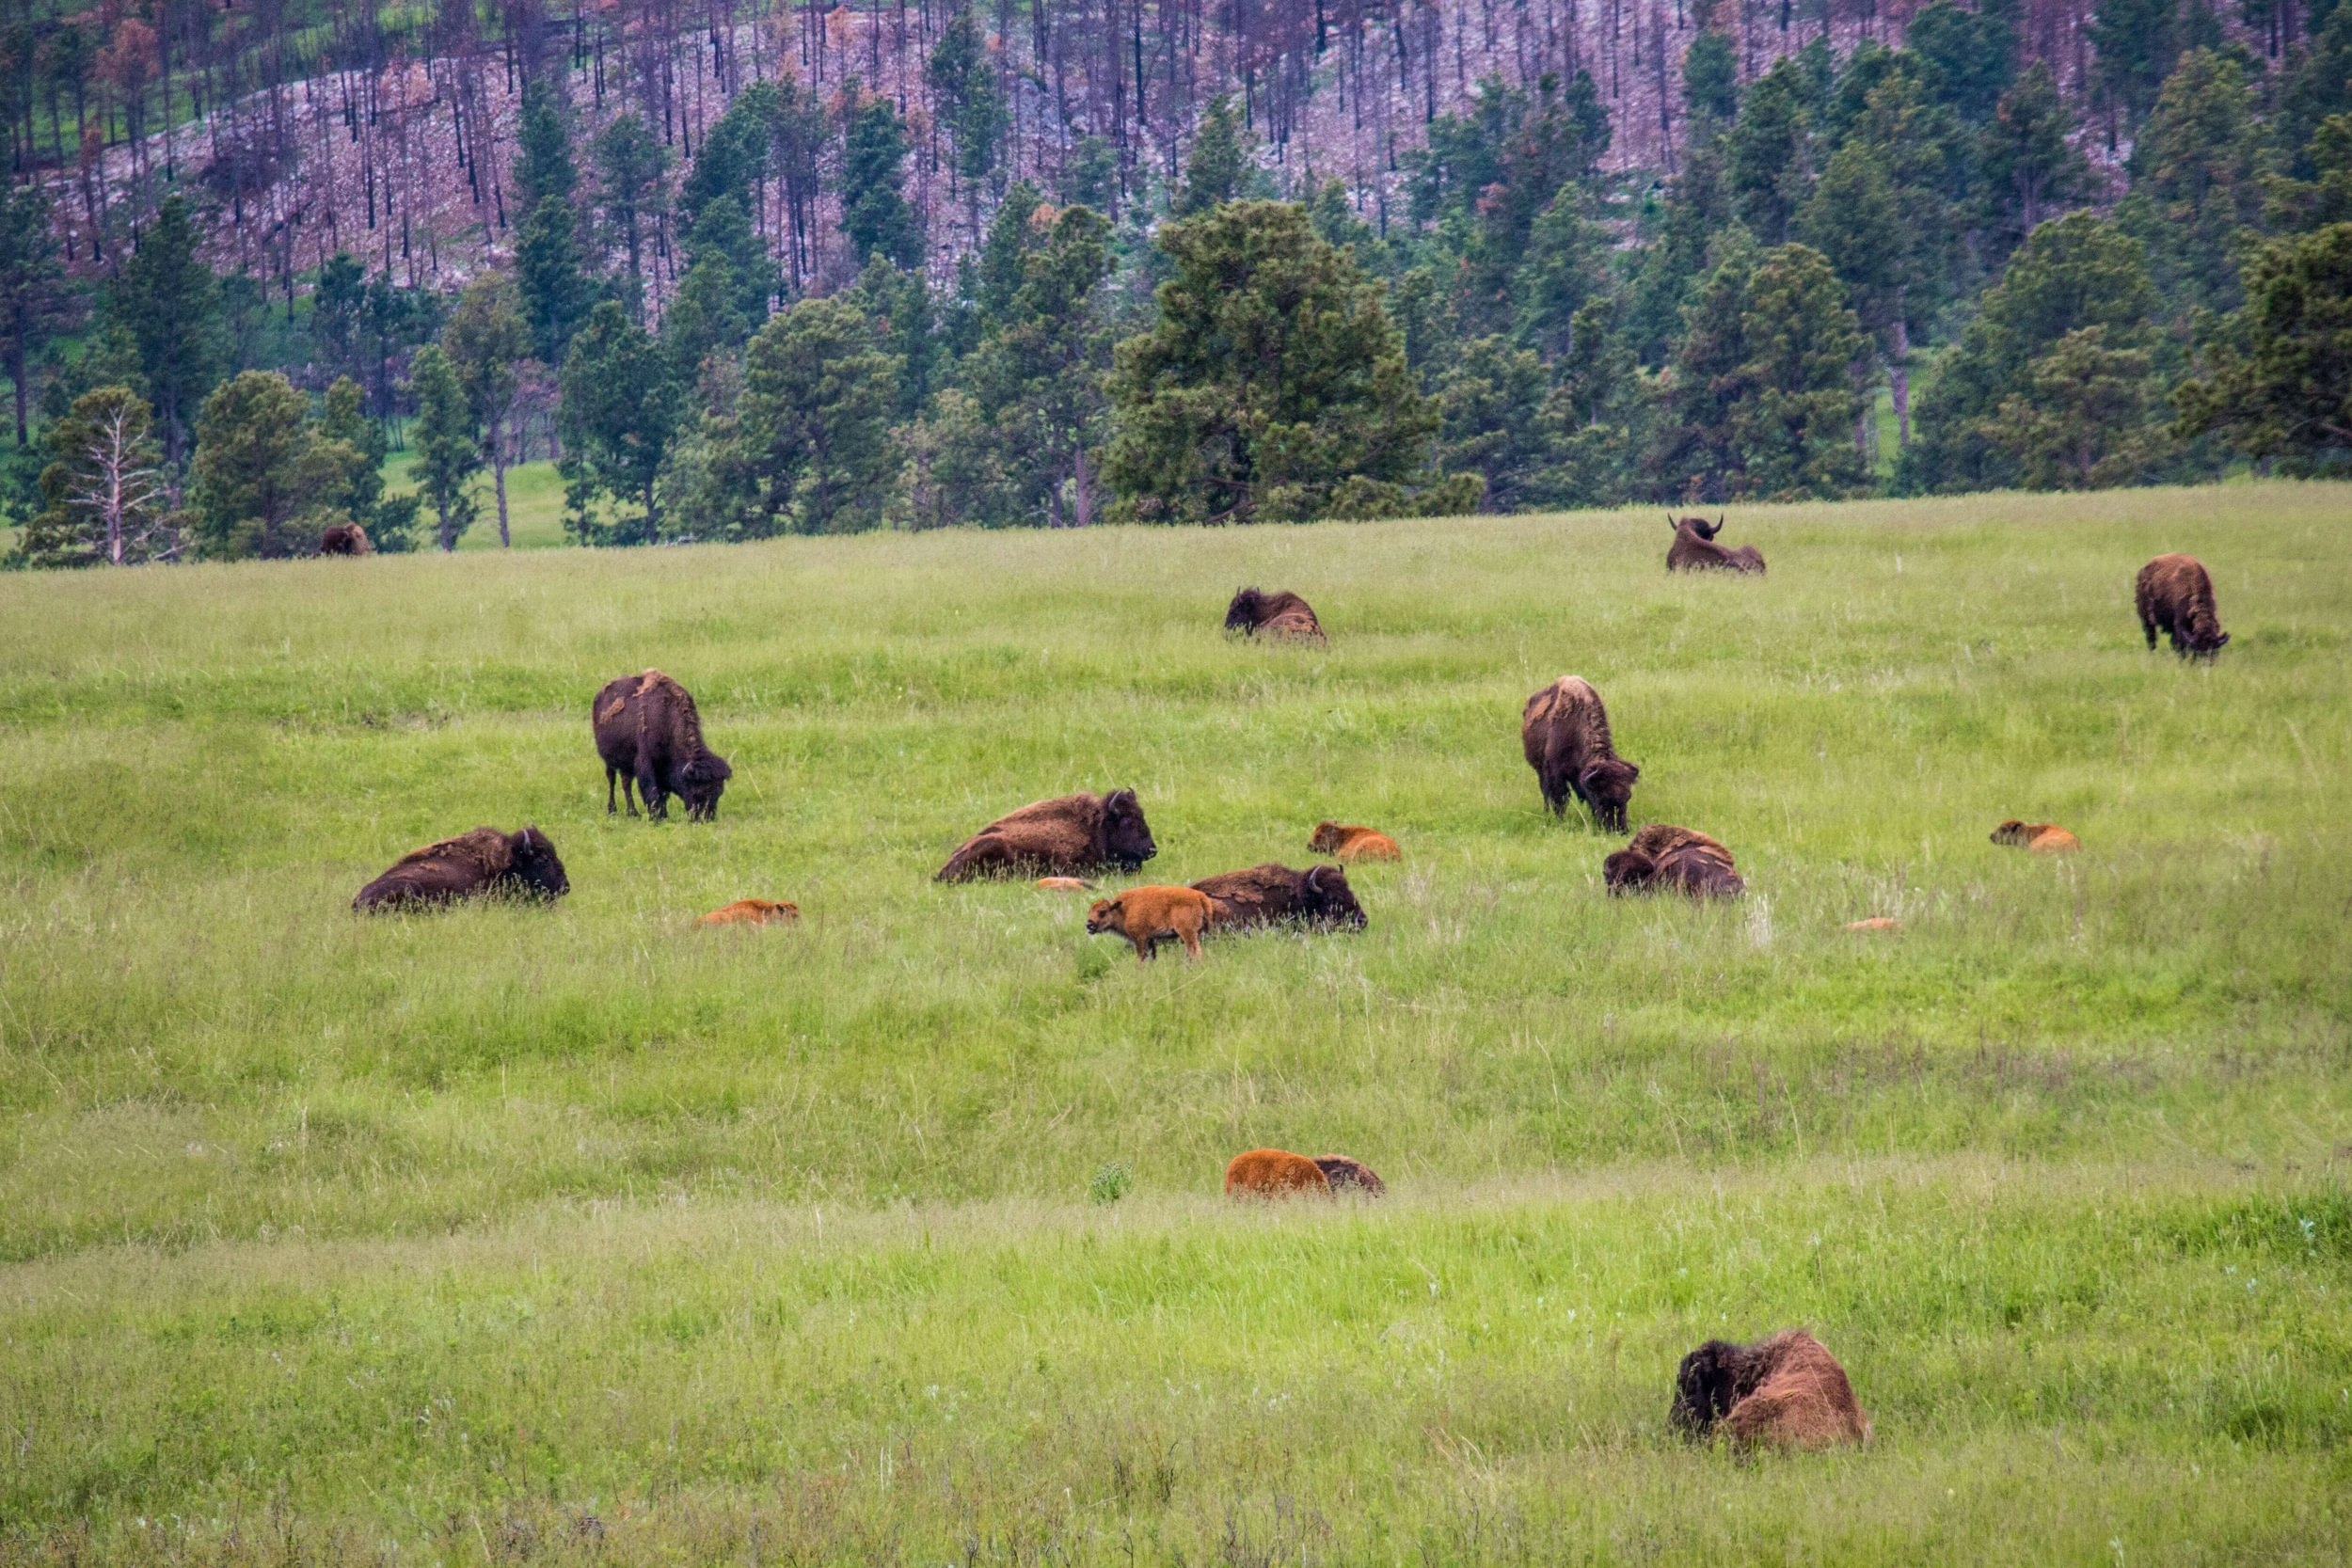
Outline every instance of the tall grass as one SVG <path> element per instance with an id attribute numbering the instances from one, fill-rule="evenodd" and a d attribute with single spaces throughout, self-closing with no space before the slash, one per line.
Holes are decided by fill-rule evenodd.
<path id="1" fill-rule="evenodd" d="M 154 1557 L 610 1554 L 646 1559 L 1587 1560 L 2339 1556 L 2352 1364 L 2341 1308 L 2351 1003 L 2342 486 L 2261 486 L 1748 511 L 1728 531 L 1772 559 L 1762 581 L 1667 578 L 1656 514 L 1216 531 L 868 537 L 741 548 L 389 559 L 0 580 L 0 1551 Z M 1350 871 L 1373 923 L 1360 936 L 1224 939 L 1194 968 L 1084 936 L 1081 901 L 1019 885 L 939 888 L 929 876 L 973 827 L 1046 793 L 1135 785 L 1163 847 L 1144 879 L 1175 881 L 1304 851 L 1324 816 L 1394 832 L 1405 861 Z M 1543 815 L 1515 732 L 1525 695 L 1565 671 L 1593 678 L 1642 777 L 1632 813 L 1723 837 L 1754 892 L 1726 909 L 1606 899 L 1597 868 L 1616 839 Z M 1847 1355 L 1882 1435 L 1868 1454 L 1738 1466 L 1664 1442 L 1665 1379 L 1690 1341 L 1800 1321 Z M 688 683 L 737 775 L 715 826 L 608 819 L 585 708 L 603 680 L 655 663 Z M 557 842 L 576 890 L 561 906 L 358 921 L 349 894 L 406 847 L 477 824 L 531 821 Z M 1225 1158 L 1256 1144 L 1357 1153 L 1390 1179 L 1393 1204 L 1319 1216 L 1232 1216 L 1211 1199 Z M 2179 547 L 2213 567 L 2233 645 L 2212 668 L 2145 652 L 2129 604 L 2137 565 Z M 1334 636 L 1318 651 L 1225 641 L 1222 602 L 1243 581 L 1307 593 Z M 710 933 L 692 915 L 745 895 L 795 898 L 800 927 Z M 2088 847 L 2056 864 L 1985 841 L 2004 816 L 2062 821 Z M 1089 1180 L 1120 1163 L 1135 1195 L 1090 1204 Z"/>

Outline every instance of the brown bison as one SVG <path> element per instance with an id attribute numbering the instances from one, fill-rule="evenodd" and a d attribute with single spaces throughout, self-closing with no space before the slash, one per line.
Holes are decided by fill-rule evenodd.
<path id="1" fill-rule="evenodd" d="M 726 761 L 706 746 L 694 700 L 681 685 L 657 669 L 609 682 L 599 692 L 591 710 L 595 740 L 608 777 L 608 816 L 615 812 L 614 783 L 617 778 L 630 816 L 639 815 L 636 797 L 642 795 L 647 814 L 655 820 L 666 819 L 668 796 L 675 794 L 685 804 L 689 820 L 711 820 L 732 770 Z"/>
<path id="2" fill-rule="evenodd" d="M 1677 1371 L 1669 1424 L 1693 1439 L 1706 1437 L 1721 1427 L 1738 1443 L 1810 1448 L 1868 1441 L 1871 1425 L 1855 1400 L 1844 1370 L 1825 1347 L 1803 1329 L 1790 1329 L 1745 1346 L 1712 1339 L 1683 1357 Z"/>
<path id="3" fill-rule="evenodd" d="M 2080 850 L 2080 840 L 2071 832 L 2052 823 L 2028 824 L 2017 819 L 2010 819 L 1999 825 L 1989 837 L 1994 844 L 2026 848 L 2032 853 L 2046 855 L 2069 854 Z"/>
<path id="4" fill-rule="evenodd" d="M 2149 650 L 2154 650 L 2160 630 L 2168 635 L 2176 656 L 2212 659 L 2231 639 L 2219 626 L 2212 583 L 2208 572 L 2195 557 L 2172 552 L 2155 558 L 2140 569 L 2136 580 L 2136 605 Z"/>
<path id="5" fill-rule="evenodd" d="M 356 911 L 382 911 L 449 903 L 462 899 L 501 896 L 544 900 L 564 896 L 569 890 L 568 879 L 552 845 L 534 825 L 511 834 L 485 826 L 409 852 L 358 892 L 352 904 Z"/>
<path id="6" fill-rule="evenodd" d="M 1720 570 L 1760 575 L 1767 571 L 1763 556 L 1751 545 L 1733 550 L 1713 542 L 1724 522 L 1721 516 L 1713 525 L 1700 517 L 1687 516 L 1677 521 L 1669 515 L 1668 520 L 1675 536 L 1666 559 L 1667 570 Z"/>
<path id="7" fill-rule="evenodd" d="M 1329 854 L 1343 862 L 1361 860 L 1398 860 L 1401 852 L 1392 837 L 1367 827 L 1345 826 L 1327 821 L 1316 825 L 1308 847 L 1311 852 Z"/>
<path id="8" fill-rule="evenodd" d="M 1565 675 L 1527 699 L 1522 717 L 1523 754 L 1536 773 L 1545 803 L 1561 816 L 1571 795 L 1586 803 L 1597 826 L 1613 832 L 1626 832 L 1628 803 L 1641 769 L 1614 753 L 1605 705 L 1597 690 L 1580 676 Z"/>
<path id="9" fill-rule="evenodd" d="M 1156 847 L 1134 789 L 1117 789 L 1104 795 L 1082 793 L 1034 802 L 993 822 L 961 845 L 935 876 L 938 881 L 952 882 L 1013 875 L 1079 876 L 1099 869 L 1113 869 L 1131 874 L 1156 854 Z"/>
<path id="10" fill-rule="evenodd" d="M 1280 1198 L 1303 1195 L 1330 1196 L 1332 1186 L 1318 1163 L 1306 1157 L 1278 1149 L 1263 1148 L 1245 1152 L 1231 1160 L 1225 1173 L 1224 1194 L 1232 1198 Z"/>
<path id="11" fill-rule="evenodd" d="M 323 556 L 364 556 L 373 552 L 373 546 L 363 528 L 356 522 L 331 525 L 323 531 L 318 546 L 318 553 Z"/>
<path id="12" fill-rule="evenodd" d="M 759 926 L 796 923 L 800 915 L 797 905 L 790 902 L 755 898 L 744 898 L 697 917 L 697 925 L 705 927 L 738 926 Z"/>
<path id="13" fill-rule="evenodd" d="M 1253 636 L 1262 632 L 1274 637 L 1326 641 L 1325 634 L 1311 607 L 1300 595 L 1287 591 L 1266 594 L 1252 586 L 1237 591 L 1230 603 L 1225 624 L 1226 631 L 1240 631 Z"/>
<path id="14" fill-rule="evenodd" d="M 1681 827 L 1653 823 L 1637 832 L 1627 848 L 1609 855 L 1604 862 L 1604 880 L 1611 895 L 1655 891 L 1679 891 L 1692 897 L 1740 895 L 1746 890 L 1726 847 L 1708 835 Z"/>
<path id="15" fill-rule="evenodd" d="M 1189 887 L 1145 886 L 1131 888 L 1111 898 L 1097 901 L 1089 909 L 1085 926 L 1089 936 L 1115 932 L 1132 942 L 1140 962 L 1155 958 L 1157 944 L 1166 940 L 1180 940 L 1191 960 L 1201 958 L 1200 935 L 1209 923 L 1212 907 L 1209 897 Z"/>
<path id="16" fill-rule="evenodd" d="M 1216 876 L 1190 884 L 1212 900 L 1211 929 L 1232 930 L 1293 922 L 1316 927 L 1363 928 L 1368 921 L 1341 867 L 1327 865 L 1298 871 L 1273 862 Z"/>
<path id="17" fill-rule="evenodd" d="M 1375 1199 L 1385 1195 L 1385 1183 L 1371 1167 L 1350 1157 L 1335 1154 L 1313 1156 L 1313 1162 L 1322 1171 L 1334 1194 L 1351 1191 Z"/>

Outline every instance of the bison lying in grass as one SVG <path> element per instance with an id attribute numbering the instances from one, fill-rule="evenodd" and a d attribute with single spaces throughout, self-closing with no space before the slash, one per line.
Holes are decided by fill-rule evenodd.
<path id="1" fill-rule="evenodd" d="M 1711 525 L 1702 517 L 1686 516 L 1677 521 L 1670 515 L 1668 519 L 1675 535 L 1666 559 L 1667 570 L 1720 570 L 1760 575 L 1767 571 L 1763 556 L 1751 545 L 1733 550 L 1714 542 L 1724 521 L 1721 517 Z"/>
<path id="2" fill-rule="evenodd" d="M 1824 1346 L 1804 1330 L 1790 1329 L 1745 1346 L 1712 1339 L 1685 1356 L 1678 1369 L 1669 1424 L 1692 1438 L 1703 1438 L 1722 1428 L 1738 1443 L 1810 1449 L 1868 1440 L 1871 1425 L 1855 1400 L 1844 1370 Z"/>
<path id="3" fill-rule="evenodd" d="M 1315 1160 L 1282 1150 L 1263 1148 L 1237 1155 L 1229 1163 L 1224 1179 L 1224 1195 L 1235 1198 L 1281 1198 L 1298 1196 L 1331 1196 L 1331 1183 Z"/>
<path id="4" fill-rule="evenodd" d="M 1677 891 L 1693 897 L 1740 895 L 1746 890 L 1726 847 L 1708 835 L 1685 828 L 1653 823 L 1636 833 L 1628 847 L 1605 858 L 1604 880 L 1611 895 L 1656 891 Z"/>
<path id="5" fill-rule="evenodd" d="M 729 764 L 706 745 L 694 699 L 680 684 L 657 669 L 609 682 L 598 694 L 591 710 L 595 740 L 608 776 L 608 816 L 615 812 L 614 781 L 619 779 L 630 816 L 639 815 L 631 785 L 653 819 L 666 818 L 668 796 L 675 793 L 686 805 L 689 820 L 710 820 L 732 772 Z"/>
<path id="6" fill-rule="evenodd" d="M 1624 832 L 1631 791 L 1641 769 L 1615 754 L 1606 710 L 1598 692 L 1581 676 L 1565 675 L 1527 699 L 1522 715 L 1523 755 L 1537 776 L 1545 804 L 1561 816 L 1571 796 L 1584 802 L 1598 826 L 1613 832 Z"/>
<path id="7" fill-rule="evenodd" d="M 2053 823 L 2028 824 L 2017 819 L 2010 819 L 1999 825 L 1990 836 L 1993 844 L 2023 847 L 2033 853 L 2046 855 L 2068 854 L 2080 850 L 2080 841 L 2074 833 Z"/>
<path id="8" fill-rule="evenodd" d="M 1371 1167 L 1351 1157 L 1336 1154 L 1314 1156 L 1312 1161 L 1322 1171 L 1334 1193 L 1355 1193 L 1366 1197 L 1377 1198 L 1385 1195 L 1385 1183 Z"/>
<path id="9" fill-rule="evenodd" d="M 1329 854 L 1343 862 L 1365 860 L 1396 860 L 1400 858 L 1399 848 L 1392 837 L 1367 827 L 1348 826 L 1325 820 L 1314 829 L 1308 847 L 1312 853 Z"/>
<path id="10" fill-rule="evenodd" d="M 567 877 L 552 845 L 534 825 L 511 834 L 485 826 L 411 851 L 360 890 L 353 901 L 356 911 L 384 911 L 444 904 L 462 899 L 501 896 L 546 900 L 563 896 L 570 891 Z"/>
<path id="11" fill-rule="evenodd" d="M 2155 558 L 2143 566 L 2136 579 L 2136 605 L 2149 650 L 2154 650 L 2160 630 L 2169 636 L 2172 650 L 2180 657 L 2213 659 L 2231 639 L 2219 626 L 2211 577 L 2196 557 L 2171 552 Z"/>
<path id="12" fill-rule="evenodd" d="M 955 882 L 991 877 L 1052 875 L 1075 877 L 1105 868 L 1131 874 L 1156 854 L 1156 847 L 1134 789 L 1118 789 L 1103 795 L 1080 793 L 1035 802 L 993 821 L 961 846 L 936 874 L 936 881 Z"/>
<path id="13" fill-rule="evenodd" d="M 759 926 L 798 922 L 800 914 L 797 905 L 790 902 L 757 898 L 743 898 L 699 916 L 696 924 L 705 927 L 739 926 Z"/>
<path id="14" fill-rule="evenodd" d="M 1285 591 L 1267 594 L 1254 587 L 1238 590 L 1230 603 L 1224 629 L 1254 636 L 1262 632 L 1268 636 L 1318 641 L 1327 641 L 1313 609 L 1298 594 Z"/>
<path id="15" fill-rule="evenodd" d="M 1344 871 L 1337 866 L 1317 866 L 1302 872 L 1276 863 L 1209 877 L 1190 885 L 1211 899 L 1211 928 L 1226 930 L 1295 922 L 1319 927 L 1363 927 L 1368 920 L 1349 887 Z"/>

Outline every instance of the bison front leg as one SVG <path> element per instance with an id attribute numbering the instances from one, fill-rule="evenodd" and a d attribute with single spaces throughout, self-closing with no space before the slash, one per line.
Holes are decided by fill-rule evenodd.
<path id="1" fill-rule="evenodd" d="M 1149 936 L 1136 936 L 1131 939 L 1136 950 L 1139 962 L 1149 962 L 1155 958 L 1156 939 Z"/>

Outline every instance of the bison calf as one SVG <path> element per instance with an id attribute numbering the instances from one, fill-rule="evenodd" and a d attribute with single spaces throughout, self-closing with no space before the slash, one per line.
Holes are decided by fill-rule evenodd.
<path id="1" fill-rule="evenodd" d="M 1262 632 L 1274 637 L 1323 641 L 1327 640 L 1311 607 L 1298 594 L 1287 591 L 1266 594 L 1252 586 L 1236 592 L 1230 603 L 1224 629 L 1254 636 Z"/>
<path id="2" fill-rule="evenodd" d="M 1636 833 L 1628 847 L 1607 856 L 1603 865 L 1605 884 L 1612 895 L 1655 891 L 1677 891 L 1693 897 L 1738 896 L 1744 892 L 1744 882 L 1736 871 L 1732 856 L 1724 845 L 1704 833 L 1673 825 L 1651 824 Z"/>
<path id="3" fill-rule="evenodd" d="M 792 902 L 746 897 L 700 916 L 696 924 L 705 927 L 736 926 L 759 926 L 798 922 L 800 911 Z"/>
<path id="4" fill-rule="evenodd" d="M 1641 769 L 1614 753 L 1606 709 L 1597 691 L 1581 676 L 1565 675 L 1527 699 L 1522 717 L 1523 754 L 1537 775 L 1545 803 L 1561 816 L 1571 795 L 1584 802 L 1599 827 L 1615 833 L 1626 831 L 1628 804 Z"/>
<path id="5" fill-rule="evenodd" d="M 658 670 L 652 669 L 608 683 L 598 694 L 591 710 L 595 740 L 608 776 L 608 816 L 615 812 L 614 783 L 618 778 L 630 816 L 639 815 L 635 795 L 642 795 L 647 815 L 658 821 L 667 816 L 667 798 L 674 793 L 685 803 L 689 820 L 711 820 L 732 770 L 727 762 L 706 746 L 694 700 L 680 684 Z"/>
<path id="6" fill-rule="evenodd" d="M 1713 542 L 1724 520 L 1721 517 L 1711 525 L 1701 517 L 1686 516 L 1677 521 L 1669 515 L 1668 520 L 1675 535 L 1666 559 L 1667 570 L 1721 570 L 1761 575 L 1767 570 L 1761 553 L 1750 545 L 1734 550 Z"/>
<path id="7" fill-rule="evenodd" d="M 1088 914 L 1086 927 L 1090 936 L 1112 932 L 1127 938 L 1135 946 L 1139 962 L 1152 959 L 1160 941 L 1181 940 L 1189 959 L 1197 960 L 1201 957 L 1200 935 L 1209 921 L 1211 907 L 1208 897 L 1190 888 L 1165 886 L 1140 886 L 1093 904 Z"/>
<path id="8" fill-rule="evenodd" d="M 1331 1196 L 1331 1183 L 1316 1161 L 1286 1151 L 1263 1148 L 1237 1155 L 1229 1163 L 1224 1179 L 1224 1195 L 1235 1198 L 1279 1198 L 1304 1195 Z"/>
<path id="9" fill-rule="evenodd" d="M 2213 659 L 2231 638 L 2220 628 L 2210 574 L 2195 557 L 2170 552 L 2154 558 L 2140 570 L 2136 579 L 2136 605 L 2149 650 L 2154 650 L 2159 631 L 2167 634 L 2177 657 Z"/>
<path id="10" fill-rule="evenodd" d="M 411 851 L 358 892 L 352 906 L 358 911 L 382 911 L 449 903 L 457 900 L 500 895 L 545 900 L 563 896 L 570 891 L 567 877 L 552 845 L 534 825 L 509 835 L 487 826 Z"/>
<path id="11" fill-rule="evenodd" d="M 1999 825 L 1989 837 L 1994 844 L 2023 847 L 2033 853 L 2047 855 L 2074 853 L 2081 848 L 2079 839 L 2069 831 L 2051 823 L 2028 824 L 2017 819 L 2010 819 Z"/>
<path id="12" fill-rule="evenodd" d="M 1334 1194 L 1353 1191 L 1366 1197 L 1377 1198 L 1385 1195 L 1385 1183 L 1372 1168 L 1359 1161 L 1343 1155 L 1327 1154 L 1313 1157 L 1313 1162 L 1322 1171 Z"/>
<path id="13" fill-rule="evenodd" d="M 997 819 L 960 846 L 934 878 L 947 883 L 1014 875 L 1076 876 L 1108 868 L 1131 874 L 1156 854 L 1156 847 L 1134 789 L 1117 789 L 1103 795 L 1080 793 L 1035 802 Z"/>
<path id="14" fill-rule="evenodd" d="M 1302 872 L 1273 862 L 1212 877 L 1190 885 L 1210 898 L 1212 929 L 1239 929 L 1294 922 L 1320 927 L 1364 927 L 1368 920 L 1339 866 L 1317 866 Z"/>
<path id="15" fill-rule="evenodd" d="M 1316 825 L 1308 847 L 1312 853 L 1330 854 L 1343 862 L 1362 860 L 1398 860 L 1401 852 L 1392 837 L 1367 827 L 1345 826 L 1327 821 Z"/>
<path id="16" fill-rule="evenodd" d="M 1723 1429 L 1738 1443 L 1812 1448 L 1868 1440 L 1871 1425 L 1855 1400 L 1844 1370 L 1824 1346 L 1804 1330 L 1790 1329 L 1745 1346 L 1712 1339 L 1688 1354 L 1678 1365 L 1669 1423 L 1694 1440 Z"/>

